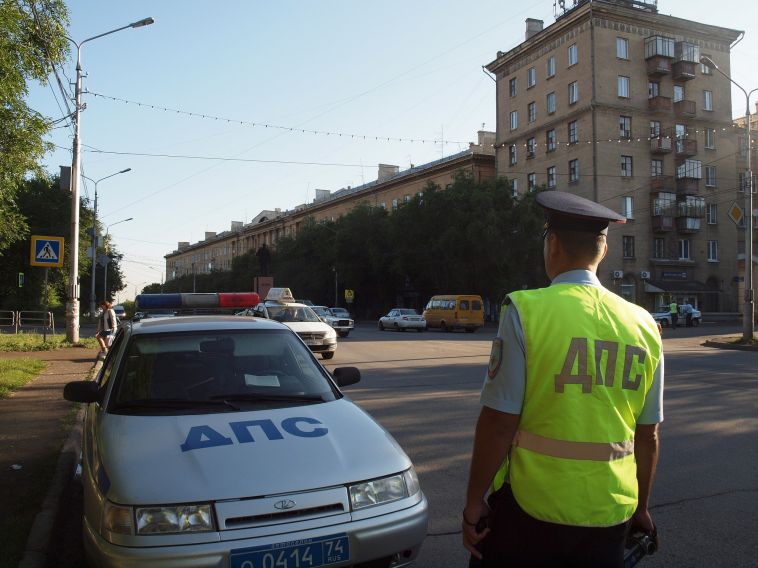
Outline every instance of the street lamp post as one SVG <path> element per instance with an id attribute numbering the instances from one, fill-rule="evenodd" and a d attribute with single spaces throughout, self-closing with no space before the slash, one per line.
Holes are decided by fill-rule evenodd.
<path id="1" fill-rule="evenodd" d="M 748 92 L 715 64 L 712 59 L 706 56 L 701 56 L 700 62 L 709 68 L 715 70 L 725 77 L 742 91 L 746 99 L 746 114 L 745 121 L 747 153 L 747 163 L 745 195 L 745 213 L 747 217 L 745 221 L 745 273 L 744 277 L 745 285 L 743 312 L 743 343 L 752 342 L 754 337 L 754 306 L 753 273 L 753 201 L 752 193 L 753 189 L 753 181 L 751 165 L 751 120 L 750 97 L 758 88 Z"/>
<path id="2" fill-rule="evenodd" d="M 127 168 L 96 180 L 83 175 L 81 177 L 94 183 L 94 200 L 93 215 L 92 238 L 91 256 L 92 260 L 91 279 L 90 307 L 89 311 L 90 315 L 94 315 L 96 310 L 95 275 L 97 240 L 97 187 L 99 182 L 114 176 L 131 171 L 131 168 Z"/>
<path id="3" fill-rule="evenodd" d="M 106 261 L 104 265 L 103 292 L 103 300 L 107 302 L 107 282 L 108 266 L 110 258 L 107 254 L 107 250 L 109 231 L 110 227 L 121 223 L 126 222 L 133 220 L 133 218 L 131 217 L 113 223 L 107 226 L 104 240 L 106 248 Z M 94 260 L 93 265 L 94 267 Z"/>
<path id="4" fill-rule="evenodd" d="M 76 344 L 79 340 L 79 284 L 78 264 L 79 256 L 78 252 L 79 242 L 79 188 L 81 143 L 80 138 L 80 115 L 82 108 L 81 100 L 82 88 L 81 49 L 85 43 L 128 28 L 136 28 L 151 25 L 155 21 L 150 17 L 130 24 L 86 39 L 78 43 L 72 39 L 67 37 L 77 48 L 76 80 L 75 85 L 75 103 L 74 120 L 75 126 L 71 175 L 71 214 L 70 245 L 70 266 L 66 308 L 66 337 L 69 342 Z"/>

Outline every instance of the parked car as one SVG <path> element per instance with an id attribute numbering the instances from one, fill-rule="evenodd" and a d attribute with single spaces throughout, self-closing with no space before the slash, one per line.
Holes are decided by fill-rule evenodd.
<path id="1" fill-rule="evenodd" d="M 409 329 L 414 329 L 419 332 L 425 331 L 427 324 L 425 320 L 415 309 L 401 308 L 394 308 L 386 315 L 380 318 L 378 324 L 378 328 L 382 331 L 386 329 L 394 329 L 402 331 Z"/>
<path id="2" fill-rule="evenodd" d="M 323 306 L 317 306 L 315 305 L 311 307 L 316 314 L 326 323 L 336 330 L 338 337 L 347 337 L 354 328 L 354 322 L 350 317 L 338 316 L 333 313 L 330 308 Z"/>
<path id="3" fill-rule="evenodd" d="M 313 352 L 321 354 L 323 359 L 332 359 L 337 349 L 337 332 L 328 324 L 323 322 L 310 306 L 294 301 L 291 291 L 287 288 L 271 288 L 268 293 L 266 299 L 250 310 L 246 310 L 246 315 L 271 319 L 282 322 L 298 334 Z"/>
<path id="4" fill-rule="evenodd" d="M 664 327 L 670 327 L 672 324 L 672 320 L 669 306 L 660 306 L 656 312 L 652 312 L 651 314 L 656 321 L 660 323 Z M 701 311 L 693 308 L 692 317 L 692 325 L 696 326 L 700 325 L 702 318 Z M 683 305 L 679 305 L 678 321 L 677 326 L 685 326 L 685 315 L 683 311 Z"/>
<path id="5" fill-rule="evenodd" d="M 65 399 L 86 404 L 81 461 L 84 506 L 83 538 L 86 557 L 91 566 L 295 567 L 344 566 L 407 566 L 416 558 L 427 531 L 428 506 L 411 461 L 390 434 L 339 390 L 360 380 L 360 372 L 354 367 L 336 368 L 330 375 L 291 328 L 272 320 L 213 315 L 158 319 L 143 323 L 126 323 L 120 330 L 95 380 L 71 382 L 64 388 Z"/>

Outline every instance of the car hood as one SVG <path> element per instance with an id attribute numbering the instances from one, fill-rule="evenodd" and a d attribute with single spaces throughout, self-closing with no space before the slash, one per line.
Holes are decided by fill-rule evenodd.
<path id="1" fill-rule="evenodd" d="M 342 485 L 395 473 L 411 467 L 411 462 L 391 435 L 362 410 L 346 398 L 325 403 L 268 410 L 183 416 L 131 416 L 108 414 L 101 416 L 98 454 L 102 469 L 98 481 L 101 491 L 113 502 L 127 505 L 199 502 L 304 491 Z"/>
<path id="2" fill-rule="evenodd" d="M 297 333 L 309 333 L 320 332 L 330 334 L 334 334 L 333 329 L 328 324 L 321 322 L 281 322 L 283 323 Z"/>

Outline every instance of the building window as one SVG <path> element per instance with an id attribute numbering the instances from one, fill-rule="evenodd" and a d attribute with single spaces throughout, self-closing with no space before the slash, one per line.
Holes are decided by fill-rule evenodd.
<path id="1" fill-rule="evenodd" d="M 715 149 L 715 129 L 711 128 L 704 128 L 705 140 L 705 149 Z"/>
<path id="2" fill-rule="evenodd" d="M 633 197 L 629 196 L 621 197 L 621 215 L 630 220 L 634 220 L 633 209 Z"/>
<path id="3" fill-rule="evenodd" d="M 518 195 L 518 181 L 517 179 L 514 179 L 510 180 L 511 191 L 512 197 L 517 197 Z"/>
<path id="4" fill-rule="evenodd" d="M 680 239 L 678 242 L 679 256 L 679 260 L 690 260 L 690 248 L 689 244 L 690 244 L 688 239 Z"/>
<path id="5" fill-rule="evenodd" d="M 554 92 L 552 92 L 547 94 L 546 99 L 547 114 L 552 114 L 556 112 L 556 97 Z"/>
<path id="6" fill-rule="evenodd" d="M 706 187 L 716 187 L 716 166 L 705 166 L 705 183 Z"/>
<path id="7" fill-rule="evenodd" d="M 399 206 L 399 204 L 398 199 L 393 199 L 392 202 L 392 208 L 393 210 L 397 210 Z"/>
<path id="8" fill-rule="evenodd" d="M 546 132 L 546 152 L 553 152 L 556 148 L 556 135 L 554 129 L 551 129 Z"/>
<path id="9" fill-rule="evenodd" d="M 701 62 L 700 67 L 701 74 L 706 75 L 712 75 L 712 71 L 711 68 L 706 65 L 702 63 Z M 701 54 L 704 56 L 710 58 L 710 56 L 709 55 Z"/>
<path id="10" fill-rule="evenodd" d="M 662 36 L 652 36 L 645 39 L 645 57 L 648 58 L 655 56 L 673 57 L 675 53 L 675 39 Z"/>
<path id="11" fill-rule="evenodd" d="M 630 91 L 629 87 L 630 85 L 630 81 L 629 77 L 623 76 L 617 76 L 617 96 L 621 98 L 630 98 Z"/>
<path id="12" fill-rule="evenodd" d="M 620 161 L 621 167 L 621 177 L 633 177 L 633 162 L 631 156 L 622 156 Z"/>
<path id="13" fill-rule="evenodd" d="M 570 144 L 574 144 L 578 142 L 578 126 L 577 121 L 572 121 L 568 123 L 568 140 Z"/>
<path id="14" fill-rule="evenodd" d="M 617 58 L 625 60 L 629 60 L 629 46 L 628 39 L 619 37 L 617 37 L 616 42 L 616 54 Z"/>
<path id="15" fill-rule="evenodd" d="M 530 88 L 536 85 L 536 68 L 532 67 L 528 69 L 527 74 L 527 88 Z"/>
<path id="16" fill-rule="evenodd" d="M 651 177 L 657 177 L 663 175 L 663 160 L 657 159 L 651 159 Z"/>
<path id="17" fill-rule="evenodd" d="M 530 159 L 535 157 L 535 150 L 536 146 L 535 139 L 536 138 L 532 137 L 527 140 L 527 159 Z"/>
<path id="18" fill-rule="evenodd" d="M 688 159 L 677 166 L 676 173 L 676 179 L 682 179 L 686 178 L 695 179 L 702 179 L 702 165 L 701 161 Z"/>
<path id="19" fill-rule="evenodd" d="M 578 63 L 578 49 L 576 44 L 572 44 L 572 45 L 568 47 L 568 67 L 572 66 Z"/>
<path id="20" fill-rule="evenodd" d="M 673 102 L 675 103 L 684 100 L 685 93 L 684 90 L 684 86 L 680 85 L 674 85 L 673 90 Z"/>
<path id="21" fill-rule="evenodd" d="M 555 166 L 550 166 L 552 167 L 547 168 L 547 188 L 556 188 L 556 170 Z"/>
<path id="22" fill-rule="evenodd" d="M 510 130 L 516 130 L 518 126 L 518 111 L 515 111 L 515 110 L 510 112 Z"/>
<path id="23" fill-rule="evenodd" d="M 516 144 L 511 144 L 509 147 L 509 165 L 513 166 L 517 164 L 517 148 Z"/>
<path id="24" fill-rule="evenodd" d="M 536 121 L 537 115 L 536 104 L 535 102 L 532 102 L 528 103 L 528 122 L 532 122 Z"/>
<path id="25" fill-rule="evenodd" d="M 578 82 L 574 81 L 568 85 L 568 96 L 569 104 L 574 104 L 578 102 L 579 96 Z"/>
<path id="26" fill-rule="evenodd" d="M 533 191 L 537 186 L 536 177 L 536 173 L 532 172 L 527 175 L 527 187 L 528 191 Z"/>
<path id="27" fill-rule="evenodd" d="M 569 183 L 578 182 L 579 178 L 579 159 L 574 159 L 569 161 L 568 165 L 569 167 Z"/>
<path id="28" fill-rule="evenodd" d="M 703 90 L 703 109 L 706 111 L 713 111 L 713 95 L 712 91 L 708 90 Z"/>
<path id="29" fill-rule="evenodd" d="M 662 238 L 655 238 L 653 244 L 653 257 L 656 259 L 665 259 L 665 240 Z"/>
<path id="30" fill-rule="evenodd" d="M 653 207 L 653 216 L 672 216 L 675 214 L 676 204 L 676 194 L 667 192 L 656 193 L 652 203 Z"/>
<path id="31" fill-rule="evenodd" d="M 556 69 L 555 56 L 550 56 L 547 61 L 546 65 L 547 71 L 547 78 L 550 78 L 556 75 Z"/>
<path id="32" fill-rule="evenodd" d="M 510 97 L 514 97 L 517 96 L 517 78 L 514 77 L 509 80 L 509 91 Z"/>
<path id="33" fill-rule="evenodd" d="M 706 209 L 706 220 L 707 224 L 712 225 L 717 225 L 717 204 L 711 203 L 712 204 L 707 204 Z"/>
<path id="34" fill-rule="evenodd" d="M 648 82 L 648 98 L 652 98 L 660 96 L 660 83 L 656 81 Z"/>
<path id="35" fill-rule="evenodd" d="M 634 236 L 622 236 L 622 248 L 623 258 L 635 258 L 634 241 Z"/>
<path id="36" fill-rule="evenodd" d="M 650 124 L 650 138 L 656 138 L 661 136 L 662 130 L 660 121 L 650 121 L 649 126 Z"/>
<path id="37" fill-rule="evenodd" d="M 630 139 L 632 136 L 632 131 L 631 126 L 632 118 L 629 116 L 619 116 L 619 138 L 624 139 Z"/>
<path id="38" fill-rule="evenodd" d="M 381 202 L 379 205 L 381 209 L 386 210 L 386 202 Z"/>
<path id="39" fill-rule="evenodd" d="M 710 262 L 718 262 L 718 240 L 708 240 L 708 256 L 707 260 Z"/>

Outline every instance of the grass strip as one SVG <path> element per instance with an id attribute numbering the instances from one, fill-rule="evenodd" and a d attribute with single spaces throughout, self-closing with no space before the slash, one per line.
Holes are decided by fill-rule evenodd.
<path id="1" fill-rule="evenodd" d="M 97 348 L 99 345 L 96 338 L 80 338 L 79 342 L 75 344 L 68 342 L 63 334 L 48 335 L 46 341 L 43 340 L 43 335 L 36 333 L 21 333 L 17 334 L 4 334 L 0 335 L 0 352 L 16 351 L 21 352 L 47 351 L 70 347 L 74 347 Z"/>
<path id="2" fill-rule="evenodd" d="M 15 389 L 27 383 L 39 375 L 44 369 L 47 364 L 43 361 L 32 359 L 21 358 L 19 359 L 0 359 L 0 399 L 8 398 Z"/>

